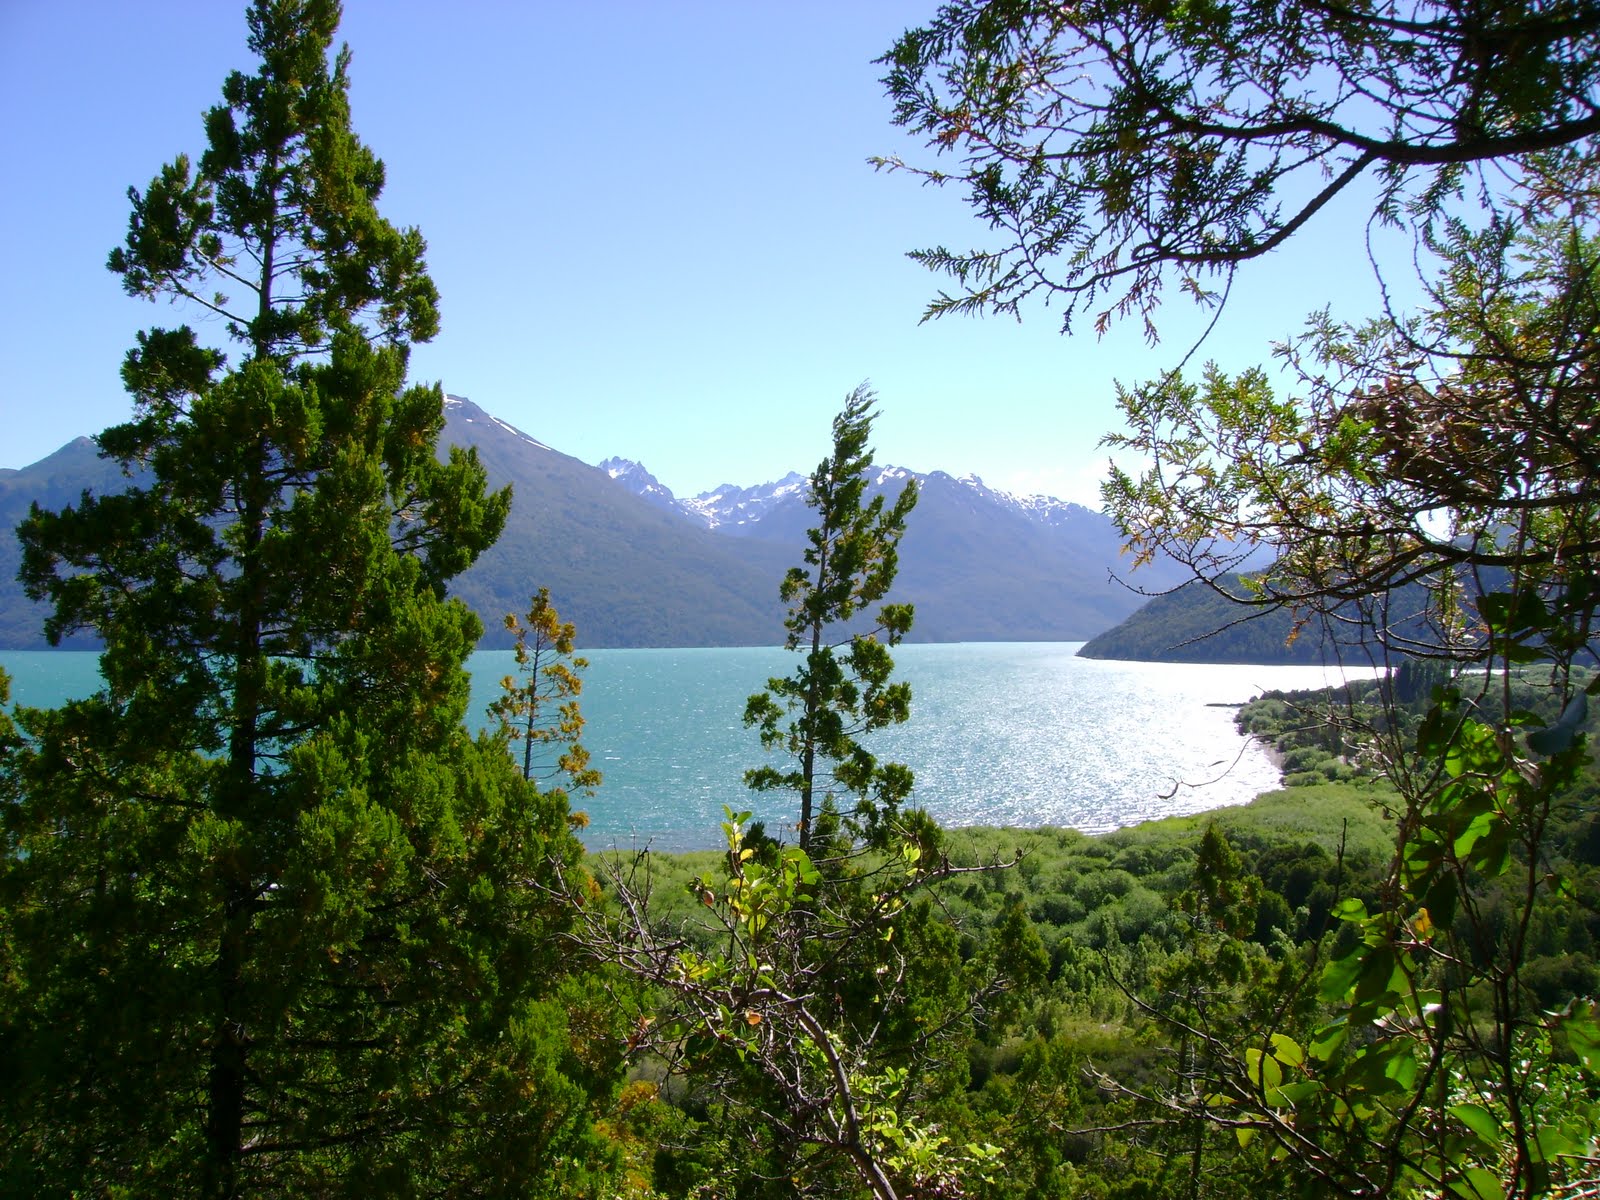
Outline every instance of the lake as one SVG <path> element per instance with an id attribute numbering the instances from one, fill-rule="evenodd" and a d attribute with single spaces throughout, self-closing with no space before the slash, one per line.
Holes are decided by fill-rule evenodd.
<path id="1" fill-rule="evenodd" d="M 1233 707 L 1264 690 L 1318 687 L 1345 677 L 1337 668 L 1139 663 L 1077 658 L 1078 643 L 908 644 L 895 649 L 897 676 L 912 684 L 912 717 L 906 725 L 877 735 L 869 744 L 878 757 L 907 763 L 917 775 L 913 799 L 945 825 L 1069 826 L 1096 833 L 1160 816 L 1185 814 L 1246 801 L 1279 785 L 1279 773 L 1262 750 L 1236 732 Z M 774 832 L 796 817 L 792 806 L 774 794 L 756 796 L 742 786 L 742 772 L 767 760 L 755 733 L 741 724 L 745 700 L 771 676 L 791 671 L 797 657 L 777 648 L 591 650 L 581 703 L 587 726 L 583 740 L 605 780 L 595 795 L 573 800 L 591 819 L 583 838 L 592 847 L 649 843 L 662 851 L 715 846 L 724 804 L 752 811 Z M 0 651 L 0 663 L 12 676 L 15 701 L 46 706 L 92 692 L 98 684 L 95 655 L 86 653 Z M 473 716 L 478 721 L 514 662 L 510 650 L 473 655 Z M 1349 677 L 1372 677 L 1371 669 L 1347 671 Z"/>

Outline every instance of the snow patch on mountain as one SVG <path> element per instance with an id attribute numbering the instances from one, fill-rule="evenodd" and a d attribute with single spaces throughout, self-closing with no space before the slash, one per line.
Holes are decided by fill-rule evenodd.
<path id="1" fill-rule="evenodd" d="M 1051 527 L 1058 527 L 1098 515 L 1084 506 L 1042 494 L 1021 495 L 991 488 L 978 475 L 969 473 L 956 478 L 957 482 L 971 489 L 990 502 L 1019 513 L 1036 522 Z"/>
<path id="2" fill-rule="evenodd" d="M 527 444 L 539 449 L 552 451 L 551 447 L 512 425 L 488 413 L 465 397 L 446 394 L 444 400 L 445 413 L 469 425 L 485 424 L 495 426 Z"/>

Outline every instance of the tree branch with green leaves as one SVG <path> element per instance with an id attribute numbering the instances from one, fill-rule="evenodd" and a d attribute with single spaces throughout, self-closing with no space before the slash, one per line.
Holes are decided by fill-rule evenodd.
<path id="1" fill-rule="evenodd" d="M 911 257 L 954 280 L 959 290 L 937 296 L 925 316 L 991 311 L 1019 315 L 1023 303 L 1042 298 L 1062 304 L 1064 332 L 1084 313 L 1101 332 L 1115 319 L 1135 315 L 1154 342 L 1162 294 L 1172 283 L 1201 303 L 1214 304 L 1237 269 L 1302 233 L 1320 210 L 1370 177 L 1374 220 L 1427 229 L 1458 197 L 1493 205 L 1499 189 L 1537 191 L 1523 165 L 1541 155 L 1571 152 L 1590 159 L 1600 126 L 1600 20 L 1589 6 L 1556 0 L 1488 8 L 1463 0 L 1432 0 L 1414 5 L 1149 4 L 1140 0 L 1094 0 L 1065 6 L 1043 0 L 961 0 L 941 5 L 932 20 L 903 34 L 880 61 L 895 123 L 927 138 L 932 166 L 881 156 L 876 165 L 963 189 L 976 217 L 1000 240 L 990 249 L 925 248 Z"/>

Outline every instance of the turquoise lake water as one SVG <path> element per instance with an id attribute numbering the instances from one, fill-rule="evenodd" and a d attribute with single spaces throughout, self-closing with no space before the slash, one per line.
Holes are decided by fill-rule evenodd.
<path id="1" fill-rule="evenodd" d="M 1313 687 L 1341 678 L 1339 671 L 1312 667 L 1133 663 L 1076 658 L 1079 643 L 912 644 L 895 649 L 897 675 L 913 686 L 911 721 L 870 741 L 874 754 L 911 765 L 917 777 L 914 800 L 945 825 L 1063 825 L 1096 833 L 1147 819 L 1241 803 L 1278 785 L 1279 774 L 1262 751 L 1235 732 L 1232 707 L 1267 689 Z M 795 816 L 779 797 L 754 795 L 742 787 L 743 771 L 766 761 L 755 732 L 741 725 L 745 699 L 771 676 L 791 671 L 794 657 L 779 648 L 592 650 L 580 705 L 588 722 L 583 740 L 605 780 L 595 796 L 574 800 L 591 818 L 584 839 L 592 846 L 648 844 L 667 851 L 715 845 L 724 804 L 751 810 L 774 832 Z M 93 653 L 0 651 L 0 664 L 12 675 L 14 701 L 45 706 L 92 692 L 99 683 Z M 473 655 L 473 718 L 480 721 L 501 677 L 514 669 L 511 651 Z"/>

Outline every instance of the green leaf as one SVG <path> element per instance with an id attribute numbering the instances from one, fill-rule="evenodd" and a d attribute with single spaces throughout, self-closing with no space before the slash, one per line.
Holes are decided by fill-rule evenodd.
<path id="1" fill-rule="evenodd" d="M 1272 1057 L 1255 1048 L 1247 1048 L 1244 1053 L 1248 1076 L 1253 1086 L 1259 1091 L 1263 1092 L 1280 1087 L 1283 1082 L 1283 1074 L 1280 1064 Z"/>
<path id="2" fill-rule="evenodd" d="M 1498 818 L 1498 813 L 1484 812 L 1473 818 L 1455 839 L 1453 845 L 1453 851 L 1458 858 L 1465 859 L 1479 840 L 1490 832 Z"/>
<path id="3" fill-rule="evenodd" d="M 1568 1045 L 1586 1071 L 1592 1075 L 1600 1074 L 1600 1002 L 1576 1003 L 1572 1012 L 1560 1019 L 1559 1027 L 1566 1038 Z"/>
<path id="4" fill-rule="evenodd" d="M 1304 1056 L 1301 1046 L 1295 1041 L 1282 1033 L 1275 1033 L 1271 1035 L 1270 1042 L 1273 1054 L 1279 1061 L 1290 1066 L 1301 1066 L 1304 1061 Z"/>
<path id="5" fill-rule="evenodd" d="M 1505 821 L 1499 821 L 1494 823 L 1486 835 L 1475 843 L 1468 862 L 1485 876 L 1494 877 L 1504 874 L 1510 865 L 1512 845 L 1511 840 L 1511 830 Z"/>
<path id="6" fill-rule="evenodd" d="M 1314 1080 L 1303 1080 L 1287 1083 L 1267 1094 L 1268 1103 L 1278 1107 L 1297 1107 L 1316 1096 L 1324 1093 L 1326 1089 L 1322 1083 Z"/>
<path id="7" fill-rule="evenodd" d="M 1348 1024 L 1343 1016 L 1316 1031 L 1309 1048 L 1312 1057 L 1324 1063 L 1329 1062 L 1345 1044 L 1348 1038 Z M 1342 999 L 1344 992 L 1338 998 Z"/>
<path id="8" fill-rule="evenodd" d="M 1448 928 L 1454 920 L 1459 896 L 1459 886 L 1456 876 L 1452 874 L 1441 874 L 1429 887 L 1424 897 L 1423 904 L 1435 926 Z"/>
<path id="9" fill-rule="evenodd" d="M 1360 951 L 1353 951 L 1340 958 L 1332 960 L 1324 967 L 1320 983 L 1320 994 L 1323 1000 L 1329 1003 L 1340 1003 L 1350 994 L 1362 972 L 1363 966 L 1363 957 Z"/>
<path id="10" fill-rule="evenodd" d="M 1460 1200 L 1504 1200 L 1505 1194 L 1500 1178 L 1489 1171 L 1479 1167 L 1468 1167 L 1462 1171 L 1459 1178 L 1451 1181 L 1447 1185 L 1448 1194 Z"/>
<path id="11" fill-rule="evenodd" d="M 1543 1164 L 1552 1162 L 1564 1155 L 1581 1155 L 1585 1153 L 1590 1143 L 1593 1131 L 1591 1122 L 1564 1122 L 1558 1125 L 1547 1123 L 1532 1131 L 1529 1149 L 1529 1157 L 1532 1162 Z"/>
<path id="12" fill-rule="evenodd" d="M 1352 1107 L 1362 1119 L 1370 1119 L 1377 1098 L 1404 1086 L 1402 1080 L 1415 1077 L 1416 1062 L 1409 1042 L 1394 1039 L 1368 1045 L 1355 1054 L 1347 1070 L 1347 1077 L 1358 1089 L 1358 1094 L 1352 1097 Z"/>
<path id="13" fill-rule="evenodd" d="M 1390 996 L 1398 997 L 1406 987 L 1406 975 L 1393 949 L 1387 946 L 1377 946 L 1368 953 L 1361 964 L 1353 998 L 1356 1004 L 1379 1002 Z"/>
<path id="14" fill-rule="evenodd" d="M 1452 1107 L 1447 1111 L 1472 1132 L 1484 1149 L 1492 1153 L 1498 1152 L 1503 1137 L 1501 1129 L 1489 1110 L 1475 1103 L 1463 1103 Z"/>
<path id="15" fill-rule="evenodd" d="M 1348 897 L 1337 902 L 1330 910 L 1330 915 L 1337 919 L 1347 921 L 1365 921 L 1368 916 L 1364 901 L 1358 898 Z"/>
<path id="16" fill-rule="evenodd" d="M 1410 1089 L 1415 1082 L 1419 1069 L 1417 1059 L 1408 1049 L 1389 1056 L 1384 1067 L 1384 1075 L 1404 1090 Z"/>
<path id="17" fill-rule="evenodd" d="M 1430 708 L 1419 725 L 1416 740 L 1418 753 L 1426 757 L 1439 757 L 1445 753 L 1452 741 L 1455 729 L 1455 710 L 1460 697 L 1452 688 L 1445 691 L 1440 703 Z"/>

